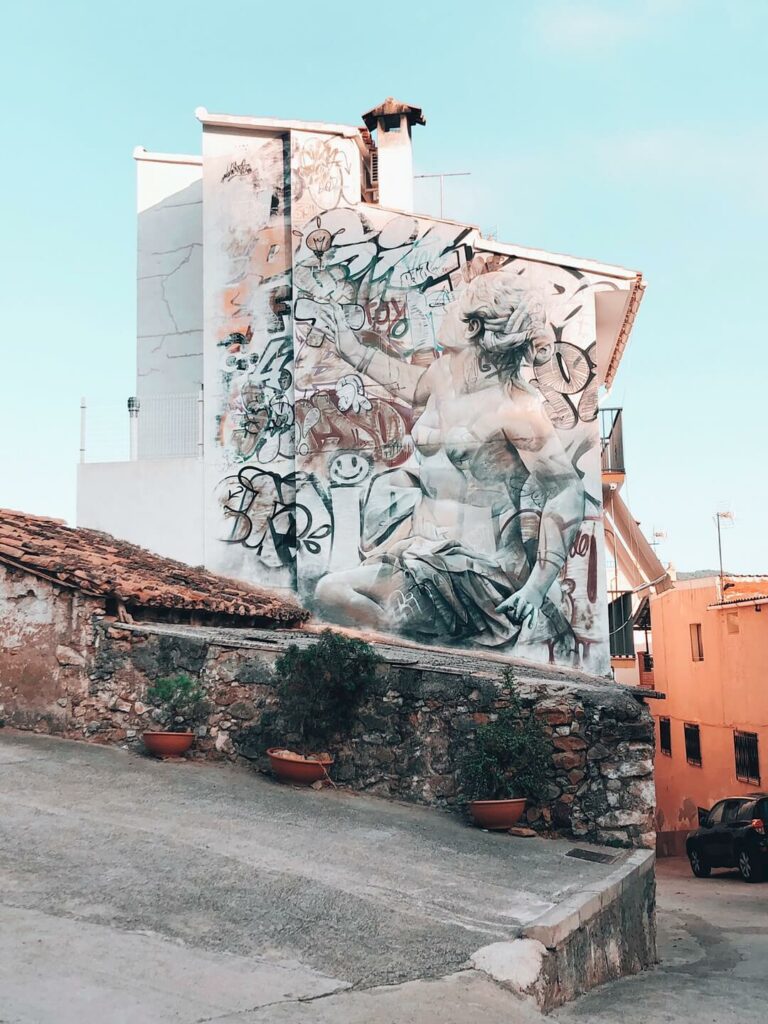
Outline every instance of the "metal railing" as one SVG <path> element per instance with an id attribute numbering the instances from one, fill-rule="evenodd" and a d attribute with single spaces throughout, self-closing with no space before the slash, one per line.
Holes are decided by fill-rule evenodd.
<path id="1" fill-rule="evenodd" d="M 201 388 L 198 392 L 129 397 L 127 401 L 127 419 L 124 413 L 120 414 L 114 403 L 88 402 L 83 398 L 80 405 L 80 462 L 93 462 L 132 461 L 146 459 L 185 458 L 203 458 L 203 392 Z"/>
<path id="2" fill-rule="evenodd" d="M 610 652 L 612 657 L 634 657 L 635 653 L 632 617 L 632 591 L 623 592 L 609 592 L 608 616 L 609 622 L 609 630 Z"/>
<path id="3" fill-rule="evenodd" d="M 601 460 L 603 472 L 625 473 L 623 439 L 622 414 L 622 408 L 602 408 L 599 410 L 600 416 Z"/>

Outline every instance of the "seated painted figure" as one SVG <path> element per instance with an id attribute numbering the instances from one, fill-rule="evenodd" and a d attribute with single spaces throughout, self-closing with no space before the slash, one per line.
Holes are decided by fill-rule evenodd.
<path id="1" fill-rule="evenodd" d="M 412 403 L 414 456 L 404 466 L 380 474 L 372 482 L 365 505 L 363 528 L 364 560 L 356 568 L 327 574 L 318 582 L 315 597 L 320 612 L 341 623 L 402 632 L 428 639 L 498 645 L 517 641 L 523 628 L 530 637 L 541 614 L 549 620 L 541 638 L 570 643 L 571 629 L 558 607 L 562 602 L 547 599 L 584 517 L 584 488 L 546 414 L 540 395 L 519 374 L 523 360 L 550 354 L 554 338 L 548 336 L 544 309 L 534 296 L 520 291 L 519 278 L 503 271 L 477 276 L 459 295 L 440 335 L 442 354 L 427 368 L 411 365 L 361 343 L 347 325 L 340 305 L 327 304 L 321 329 L 334 339 L 339 355 L 356 370 Z"/>

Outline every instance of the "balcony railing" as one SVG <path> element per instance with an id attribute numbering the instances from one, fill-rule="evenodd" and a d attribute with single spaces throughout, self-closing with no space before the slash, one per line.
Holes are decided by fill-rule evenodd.
<path id="1" fill-rule="evenodd" d="M 622 417 L 622 409 L 618 408 L 600 408 L 601 463 L 603 472 L 624 474 L 625 470 L 624 459 Z"/>
<path id="2" fill-rule="evenodd" d="M 203 453 L 203 389 L 198 392 L 154 395 L 128 398 L 127 413 L 114 403 L 99 401 L 87 403 L 82 399 L 80 408 L 81 424 L 80 462 L 96 462 L 133 461 L 138 459 L 201 458 Z"/>
<path id="3" fill-rule="evenodd" d="M 608 596 L 609 600 L 608 609 L 610 648 L 611 657 L 634 658 L 635 654 L 632 615 L 632 592 L 609 592 Z"/>

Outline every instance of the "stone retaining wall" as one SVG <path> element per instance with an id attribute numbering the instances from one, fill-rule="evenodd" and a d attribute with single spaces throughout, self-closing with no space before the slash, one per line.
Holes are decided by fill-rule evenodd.
<path id="1" fill-rule="evenodd" d="M 183 671 L 201 679 L 213 708 L 205 725 L 197 731 L 196 756 L 233 759 L 244 757 L 266 768 L 265 748 L 291 740 L 275 731 L 274 660 L 292 637 L 288 632 L 266 633 L 254 641 L 232 640 L 236 632 L 109 622 L 96 615 L 85 630 L 80 618 L 68 644 L 57 643 L 54 659 L 60 670 L 47 679 L 36 705 L 26 685 L 23 702 L 12 685 L 5 685 L 0 661 L 0 713 L 10 725 L 79 739 L 141 747 L 141 733 L 156 724 L 144 698 L 148 684 L 157 677 Z M 541 720 L 551 741 L 551 767 L 542 800 L 527 811 L 528 825 L 538 830 L 554 828 L 587 840 L 615 845 L 653 847 L 653 722 L 647 708 L 628 690 L 610 682 L 555 675 L 546 680 L 523 669 L 517 672 L 524 706 Z M 422 803 L 458 808 L 463 802 L 457 786 L 456 764 L 474 730 L 506 706 L 500 663 L 456 658 L 466 668 L 432 667 L 429 657 L 400 657 L 389 646 L 390 660 L 379 666 L 376 687 L 362 707 L 353 733 L 336 749 L 335 781 L 353 788 Z M 313 638 L 298 633 L 300 643 L 311 643 Z"/>

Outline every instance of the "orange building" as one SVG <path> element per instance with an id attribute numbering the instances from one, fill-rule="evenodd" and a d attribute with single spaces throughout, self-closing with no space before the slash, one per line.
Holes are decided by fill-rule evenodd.
<path id="1" fill-rule="evenodd" d="M 664 697 L 650 703 L 657 724 L 656 776 L 658 849 L 663 855 L 682 852 L 685 834 L 697 825 L 699 807 L 709 808 L 722 797 L 744 795 L 768 786 L 768 689 L 765 678 L 768 655 L 768 576 L 724 576 L 711 576 L 677 581 L 673 588 L 650 598 L 656 688 Z"/>

